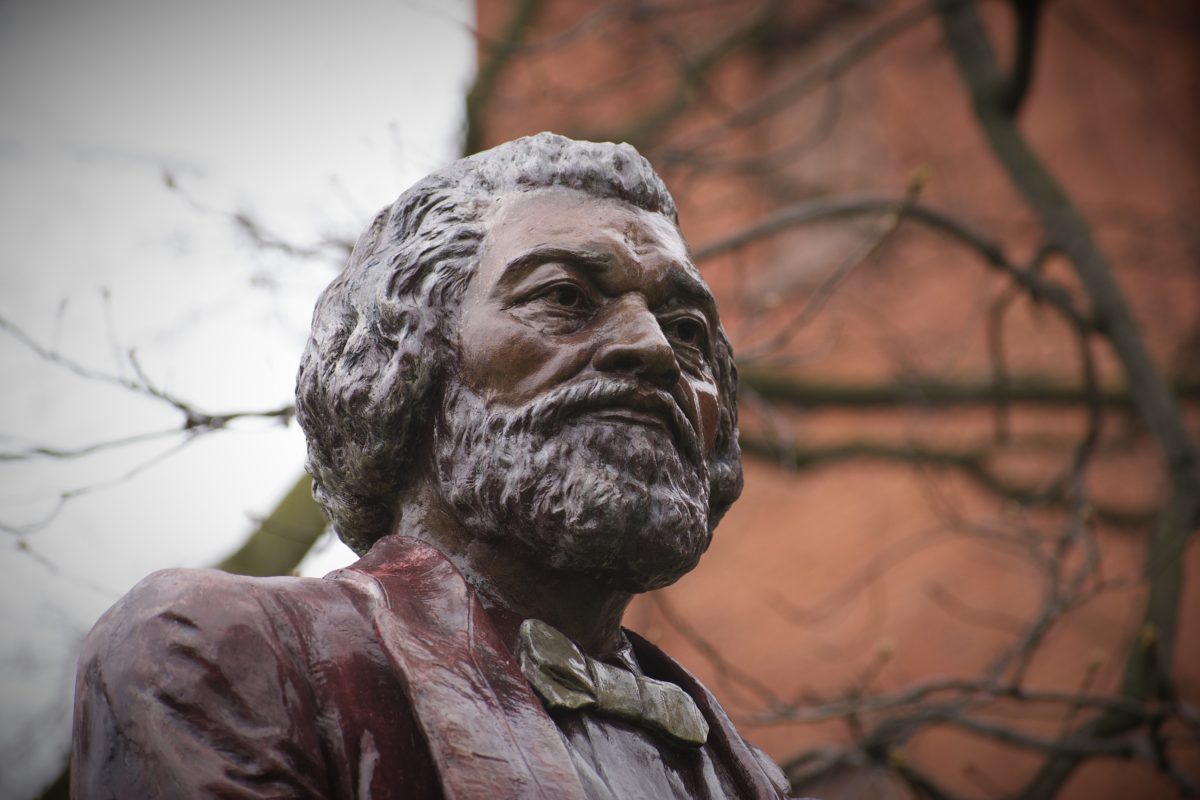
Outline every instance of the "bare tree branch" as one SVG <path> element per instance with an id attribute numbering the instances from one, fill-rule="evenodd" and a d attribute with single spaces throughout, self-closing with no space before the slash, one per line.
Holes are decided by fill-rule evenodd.
<path id="1" fill-rule="evenodd" d="M 35 457 L 68 459 L 86 456 L 104 450 L 117 448 L 161 438 L 182 432 L 192 434 L 223 429 L 236 420 L 252 418 L 277 420 L 286 425 L 295 414 L 294 405 L 290 404 L 270 409 L 212 413 L 204 411 L 157 386 L 144 371 L 133 349 L 127 352 L 128 361 L 135 375 L 133 379 L 96 370 L 83 365 L 52 348 L 41 344 L 10 320 L 0 316 L 0 328 L 43 360 L 84 379 L 109 384 L 168 405 L 183 415 L 182 426 L 175 429 L 144 432 L 74 447 L 33 446 L 20 450 L 0 451 L 0 461 L 12 461 Z"/>
<path id="2" fill-rule="evenodd" d="M 615 134 L 590 135 L 594 138 L 628 142 L 643 149 L 647 149 L 649 142 L 691 106 L 698 90 L 702 88 L 709 73 L 725 61 L 727 57 L 759 39 L 775 21 L 784 7 L 784 0 L 762 0 L 754 13 L 743 18 L 750 20 L 737 25 L 730 33 L 708 44 L 696 55 L 678 60 L 676 67 L 676 79 L 668 98 L 656 104 L 654 110 L 643 118 L 634 121 Z"/>
<path id="3" fill-rule="evenodd" d="M 1049 303 L 1075 324 L 1088 329 L 1094 327 L 1092 320 L 1076 307 L 1069 290 L 1059 284 L 1040 277 L 1035 269 L 1020 266 L 1008 258 L 1001 246 L 969 224 L 946 213 L 915 202 L 906 207 L 905 217 L 946 235 L 973 250 L 990 266 L 1009 276 L 1036 301 Z M 896 207 L 898 200 L 876 197 L 843 197 L 839 198 L 819 198 L 782 209 L 761 222 L 718 240 L 696 248 L 691 255 L 695 261 L 702 262 L 795 226 L 826 220 L 884 213 Z"/>
<path id="4" fill-rule="evenodd" d="M 741 359 L 747 363 L 766 357 L 788 344 L 795 335 L 815 318 L 853 270 L 873 256 L 899 228 L 905 216 L 915 203 L 927 180 L 927 173 L 921 169 L 913 177 L 904 197 L 877 219 L 872 230 L 858 245 L 826 278 L 794 315 L 788 320 L 766 341 L 755 347 L 749 347 L 742 352 Z"/>
<path id="5" fill-rule="evenodd" d="M 490 47 L 487 59 L 480 64 L 474 81 L 465 99 L 465 125 L 463 145 L 463 154 L 469 155 L 479 151 L 484 146 L 482 120 L 492 99 L 496 84 L 513 56 L 518 50 L 534 24 L 542 8 L 542 0 L 517 0 L 503 36 Z"/>
<path id="6" fill-rule="evenodd" d="M 760 96 L 721 123 L 681 139 L 672 146 L 677 150 L 686 149 L 697 151 L 728 135 L 730 131 L 754 125 L 787 108 L 813 89 L 836 80 L 897 35 L 912 28 L 932 15 L 936 3 L 923 3 L 906 10 L 878 25 L 853 41 L 835 56 L 777 89 Z"/>
<path id="7" fill-rule="evenodd" d="M 1171 497 L 1157 523 L 1148 552 L 1149 595 L 1142 627 L 1154 644 L 1150 647 L 1134 649 L 1127 660 L 1121 692 L 1132 698 L 1171 697 L 1173 683 L 1169 675 L 1182 582 L 1181 552 L 1200 516 L 1200 458 L 1179 414 L 1174 398 L 1147 351 L 1136 322 L 1105 258 L 1094 242 L 1088 225 L 1067 195 L 1029 147 L 1012 119 L 1006 86 L 974 4 L 963 4 L 940 9 L 944 35 L 973 101 L 975 115 L 996 156 L 1045 228 L 1047 240 L 1069 258 L 1093 304 L 1097 327 L 1111 343 L 1123 367 L 1136 404 L 1159 443 L 1171 485 Z M 1021 795 L 1034 800 L 1053 797 L 1083 758 L 1073 753 L 1052 757 Z M 1124 732 L 1138 722 L 1128 714 L 1106 713 L 1085 725 L 1074 735 L 1104 738 Z"/>
<path id="8" fill-rule="evenodd" d="M 237 551 L 225 558 L 216 567 L 220 569 L 240 574 L 261 576 L 284 575 L 293 572 L 329 524 L 325 514 L 312 498 L 312 482 L 309 475 L 303 474 Z"/>
<path id="9" fill-rule="evenodd" d="M 106 480 L 74 487 L 60 492 L 50 510 L 40 517 L 29 522 L 17 523 L 0 520 L 0 531 L 23 537 L 41 530 L 54 521 L 69 503 L 85 495 L 117 486 L 130 480 L 175 455 L 196 439 L 196 433 L 191 433 L 167 449 L 158 453 L 116 476 Z"/>
<path id="10" fill-rule="evenodd" d="M 1037 40 L 1041 21 L 1042 0 L 1011 0 L 1016 17 L 1016 35 L 1014 39 L 1014 53 L 1013 62 L 1003 101 L 1003 107 L 1008 116 L 1016 116 L 1027 94 L 1032 80 Z"/>
<path id="11" fill-rule="evenodd" d="M 915 377 L 874 384 L 859 384 L 806 380 L 755 364 L 739 364 L 739 380 L 764 400 L 801 409 L 846 408 L 867 410 L 912 407 L 946 408 L 992 406 L 1001 400 L 1001 393 L 992 382 L 965 380 L 953 382 L 939 379 Z M 1063 385 L 1061 379 L 1037 375 L 1009 376 L 1002 396 L 1005 403 L 1049 407 L 1084 408 L 1091 401 L 1086 387 Z M 1133 399 L 1128 389 L 1113 389 L 1100 390 L 1098 400 L 1103 406 L 1119 409 L 1133 409 Z M 1182 399 L 1192 403 L 1200 401 L 1200 385 L 1181 381 L 1173 384 L 1173 391 Z"/>

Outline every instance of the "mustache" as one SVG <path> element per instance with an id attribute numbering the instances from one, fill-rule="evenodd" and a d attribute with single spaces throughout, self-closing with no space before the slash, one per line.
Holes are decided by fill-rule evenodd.
<path id="1" fill-rule="evenodd" d="M 534 430 L 540 426 L 561 426 L 575 416 L 592 411 L 626 408 L 658 415 L 665 420 L 680 450 L 696 464 L 702 464 L 702 453 L 698 433 L 671 393 L 634 381 L 605 378 L 591 379 L 559 387 L 520 408 L 518 412 L 507 420 L 509 429 Z"/>

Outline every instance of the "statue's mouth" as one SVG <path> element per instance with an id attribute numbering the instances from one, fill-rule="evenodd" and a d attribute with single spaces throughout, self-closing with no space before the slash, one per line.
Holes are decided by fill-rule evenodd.
<path id="1" fill-rule="evenodd" d="M 704 457 L 696 427 L 673 395 L 664 390 L 635 381 L 602 377 L 561 386 L 523 407 L 519 416 L 510 421 L 513 425 L 542 430 L 584 418 L 665 431 L 672 439 L 678 453 L 698 467 L 704 468 Z"/>
<path id="2" fill-rule="evenodd" d="M 689 458 L 698 459 L 700 451 L 697 436 L 691 423 L 679 406 L 670 395 L 661 391 L 630 388 L 626 391 L 605 397 L 597 398 L 597 402 L 583 411 L 586 415 L 595 419 L 642 426 L 663 431 L 672 437 L 677 448 Z"/>
<path id="3" fill-rule="evenodd" d="M 660 429 L 673 436 L 676 435 L 673 427 L 663 415 L 631 408 L 617 407 L 613 408 L 595 410 L 588 415 L 594 418 L 641 425 Z"/>

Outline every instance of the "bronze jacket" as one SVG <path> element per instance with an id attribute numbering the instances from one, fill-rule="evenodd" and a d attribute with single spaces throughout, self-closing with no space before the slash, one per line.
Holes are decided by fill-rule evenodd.
<path id="1" fill-rule="evenodd" d="M 210 570 L 169 570 L 150 575 L 103 616 L 85 642 L 77 674 L 71 795 L 82 800 L 165 798 L 386 798 L 466 800 L 585 800 L 557 726 L 540 704 L 466 581 L 440 552 L 419 540 L 394 536 L 381 540 L 362 560 L 323 579 L 241 577 Z M 638 662 L 649 676 L 676 683 L 693 697 L 710 725 L 709 744 L 748 798 L 784 798 L 757 752 L 743 741 L 713 696 L 685 670 L 652 645 L 630 633 Z"/>

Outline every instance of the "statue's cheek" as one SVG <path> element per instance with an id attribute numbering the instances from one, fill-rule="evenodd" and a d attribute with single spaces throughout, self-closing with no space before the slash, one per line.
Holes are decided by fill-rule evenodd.
<path id="1" fill-rule="evenodd" d="M 717 390 L 714 384 L 707 382 L 689 382 L 689 388 L 694 409 L 694 418 L 698 428 L 697 432 L 700 437 L 703 450 L 706 457 L 711 455 L 715 446 L 720 417 L 720 408 Z"/>

